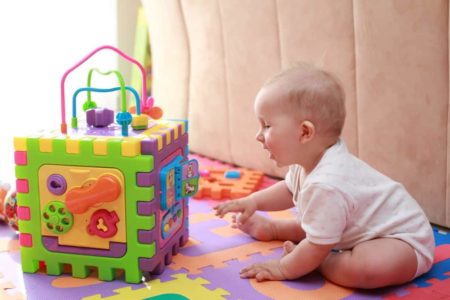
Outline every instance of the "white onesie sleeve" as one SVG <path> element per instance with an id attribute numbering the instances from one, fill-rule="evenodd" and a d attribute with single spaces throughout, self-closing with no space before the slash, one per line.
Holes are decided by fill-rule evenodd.
<path id="1" fill-rule="evenodd" d="M 321 245 L 334 244 L 339 242 L 346 226 L 348 210 L 346 200 L 338 190 L 323 184 L 309 184 L 300 191 L 297 201 L 297 206 L 301 225 L 306 234 L 307 239 L 312 243 Z"/>

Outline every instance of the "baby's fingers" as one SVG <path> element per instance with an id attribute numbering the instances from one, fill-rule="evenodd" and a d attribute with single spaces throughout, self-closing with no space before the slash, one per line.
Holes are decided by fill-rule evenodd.
<path id="1" fill-rule="evenodd" d="M 224 203 L 216 206 L 214 208 L 216 211 L 216 215 L 222 217 L 226 214 L 230 212 L 234 212 L 239 211 L 239 209 L 235 203 L 227 201 L 227 202 Z"/>
<path id="2" fill-rule="evenodd" d="M 235 214 L 237 213 L 233 214 L 232 216 L 232 220 L 231 227 L 236 229 L 239 228 L 238 220 L 240 213 Z"/>
<path id="3" fill-rule="evenodd" d="M 242 213 L 237 216 L 237 223 L 242 224 L 244 224 L 253 214 L 253 212 L 248 210 L 244 210 Z"/>
<path id="4" fill-rule="evenodd" d="M 217 216 L 222 217 L 226 214 L 225 205 L 226 204 L 222 204 L 218 205 L 212 208 L 216 211 L 215 214 Z"/>
<path id="5" fill-rule="evenodd" d="M 256 265 L 253 265 L 246 267 L 241 270 L 240 273 L 240 277 L 243 278 L 254 278 L 256 275 L 259 269 Z"/>

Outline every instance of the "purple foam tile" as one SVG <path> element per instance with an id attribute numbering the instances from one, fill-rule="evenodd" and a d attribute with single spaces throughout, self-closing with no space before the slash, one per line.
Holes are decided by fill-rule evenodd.
<path id="1" fill-rule="evenodd" d="M 361 292 L 356 291 L 356 292 L 352 294 L 341 299 L 342 300 L 381 300 L 385 298 L 383 296 L 375 295 L 374 293 L 361 291 Z"/>
<path id="2" fill-rule="evenodd" d="M 226 266 L 222 268 L 215 268 L 210 266 L 201 268 L 201 273 L 197 276 L 203 278 L 210 282 L 206 287 L 212 290 L 217 288 L 221 288 L 231 293 L 226 298 L 230 300 L 241 299 L 272 299 L 255 290 L 250 283 L 250 280 L 240 278 L 239 273 L 242 268 L 250 264 L 277 257 L 276 254 L 262 257 L 254 256 L 250 259 L 243 262 L 234 259 L 226 262 Z"/>
<path id="3" fill-rule="evenodd" d="M 8 253 L 11 259 L 19 265 L 21 264 L 21 258 L 20 251 L 15 251 L 17 252 L 10 252 Z"/>
<path id="4" fill-rule="evenodd" d="M 400 286 L 394 286 L 390 287 L 380 288 L 369 290 L 358 289 L 352 294 L 342 299 L 343 300 L 372 300 L 385 299 L 389 295 L 395 295 L 399 297 L 403 297 L 409 294 L 408 288 L 416 287 L 417 286 L 411 283 L 407 283 Z"/>
<path id="5" fill-rule="evenodd" d="M 158 275 L 154 274 L 145 274 L 146 280 L 146 281 L 150 286 L 153 279 L 154 280 L 160 280 L 160 282 L 165 282 L 169 281 L 174 280 L 174 276 L 173 278 L 172 275 L 181 274 L 188 274 L 186 269 L 176 271 L 170 268 L 170 266 L 167 266 L 163 273 Z"/>
<path id="6" fill-rule="evenodd" d="M 296 280 L 283 281 L 282 284 L 287 286 L 292 289 L 307 290 L 317 290 L 321 288 L 325 285 L 325 279 L 317 272 L 312 272 Z M 279 256 L 281 256 L 281 249 L 279 252 Z"/>
<path id="7" fill-rule="evenodd" d="M 14 230 L 4 222 L 2 221 L 0 221 L 0 238 L 18 239 L 18 235 L 16 231 Z"/>
<path id="8" fill-rule="evenodd" d="M 23 283 L 20 258 L 20 252 L 0 252 L 0 282 L 11 282 L 14 287 L 10 292 L 12 293 L 19 292 L 25 295 L 25 289 Z"/>
<path id="9" fill-rule="evenodd" d="M 243 245 L 254 241 L 254 239 L 243 233 L 239 233 L 235 235 L 226 237 L 215 234 L 211 229 L 230 225 L 226 221 L 220 218 L 189 225 L 190 236 L 201 243 L 200 245 L 195 245 L 184 248 L 180 251 L 185 255 L 190 256 L 197 256 L 209 253 Z"/>
<path id="10" fill-rule="evenodd" d="M 95 295 L 99 294 L 103 297 L 117 296 L 117 294 L 113 291 L 125 287 L 129 287 L 134 290 L 146 287 L 143 283 L 139 284 L 128 284 L 122 280 L 118 279 L 110 282 L 101 282 L 97 284 L 91 284 L 83 286 L 70 288 L 56 287 L 52 284 L 55 279 L 66 277 L 71 277 L 70 275 L 66 274 L 56 277 L 38 273 L 32 274 L 24 273 L 23 276 L 27 298 L 29 300 L 56 299 L 73 300 Z"/>
<path id="11" fill-rule="evenodd" d="M 199 276 L 209 281 L 208 288 L 213 289 L 218 288 L 222 288 L 230 292 L 230 295 L 226 299 L 269 299 L 268 297 L 255 290 L 248 279 L 241 279 L 239 275 L 240 270 L 245 267 L 252 264 L 278 258 L 282 255 L 282 249 L 278 248 L 268 255 L 254 254 L 250 255 L 248 260 L 243 261 L 239 261 L 235 259 L 225 262 L 226 266 L 222 268 L 215 268 L 210 266 L 202 268 Z M 290 289 L 302 291 L 306 291 L 319 290 L 324 287 L 325 281 L 319 273 L 314 272 L 299 279 L 287 281 L 281 283 Z M 256 283 L 260 285 L 265 283 Z"/>
<path id="12" fill-rule="evenodd" d="M 207 200 L 199 200 L 191 198 L 190 197 L 189 204 L 191 214 L 194 213 L 207 213 L 212 211 L 212 209 L 211 207 L 207 205 Z"/>

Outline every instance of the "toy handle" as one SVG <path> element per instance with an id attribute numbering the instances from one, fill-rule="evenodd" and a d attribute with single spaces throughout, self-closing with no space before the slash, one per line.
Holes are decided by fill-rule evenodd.
<path id="1" fill-rule="evenodd" d="M 98 52 L 104 49 L 109 49 L 115 52 L 125 59 L 134 64 L 140 69 L 142 76 L 142 83 L 141 106 L 143 108 L 149 109 L 150 108 L 146 100 L 147 86 L 147 82 L 146 73 L 142 65 L 138 61 L 131 57 L 126 54 L 117 48 L 109 45 L 105 45 L 100 47 L 99 47 L 94 50 L 80 61 L 64 73 L 60 83 L 61 99 L 61 122 L 60 129 L 63 134 L 67 134 L 67 127 L 65 111 L 65 82 L 68 75 L 77 68 Z"/>

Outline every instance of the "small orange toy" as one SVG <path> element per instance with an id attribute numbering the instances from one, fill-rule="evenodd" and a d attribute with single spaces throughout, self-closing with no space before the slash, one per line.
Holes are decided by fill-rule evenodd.
<path id="1" fill-rule="evenodd" d="M 200 168 L 200 176 L 198 192 L 193 198 L 200 199 L 210 198 L 214 200 L 236 199 L 246 196 L 257 190 L 258 187 L 262 182 L 264 176 L 263 172 L 242 168 L 231 169 L 227 168 L 222 168 L 206 167 L 204 168 Z"/>

